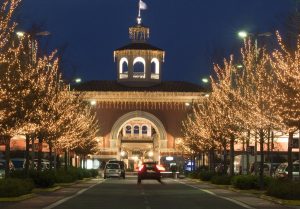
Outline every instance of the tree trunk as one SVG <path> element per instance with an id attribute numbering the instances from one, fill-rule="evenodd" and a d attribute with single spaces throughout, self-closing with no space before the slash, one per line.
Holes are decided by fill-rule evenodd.
<path id="1" fill-rule="evenodd" d="M 53 163 L 52 152 L 52 145 L 53 144 L 49 143 L 49 170 L 52 170 Z"/>
<path id="2" fill-rule="evenodd" d="M 271 131 L 269 127 L 268 131 L 267 140 L 267 157 L 268 161 L 266 162 L 270 162 L 270 145 Z"/>
<path id="3" fill-rule="evenodd" d="M 32 140 L 31 144 L 32 142 L 32 150 L 31 155 L 32 155 L 31 159 L 32 159 L 31 169 L 34 169 L 35 167 L 35 162 L 34 164 L 35 156 L 35 137 L 36 135 L 35 134 L 33 135 L 32 136 L 31 142 Z"/>
<path id="4" fill-rule="evenodd" d="M 65 170 L 69 169 L 68 168 L 68 163 L 67 165 L 68 161 L 68 157 L 67 153 L 68 155 L 67 151 L 66 149 L 64 154 L 65 154 L 64 158 L 65 164 L 64 168 L 65 166 Z"/>
<path id="5" fill-rule="evenodd" d="M 258 174 L 257 169 L 257 131 L 255 131 L 255 138 L 254 153 L 254 170 L 256 176 Z"/>
<path id="6" fill-rule="evenodd" d="M 234 145 L 235 137 L 232 135 L 230 139 L 230 176 L 233 176 L 234 174 Z"/>
<path id="7" fill-rule="evenodd" d="M 38 134 L 38 157 L 37 170 L 39 173 L 42 169 L 42 146 L 43 138 L 41 134 Z"/>
<path id="8" fill-rule="evenodd" d="M 209 170 L 212 172 L 216 171 L 215 170 L 215 161 L 214 148 L 211 148 L 210 151 L 210 161 L 209 165 L 210 163 Z"/>
<path id="9" fill-rule="evenodd" d="M 224 175 L 227 174 L 227 143 L 223 143 L 223 150 L 224 148 L 223 153 L 223 168 L 224 168 L 222 172 Z"/>
<path id="10" fill-rule="evenodd" d="M 298 157 L 299 163 L 300 166 L 300 129 L 299 127 L 299 132 L 298 145 L 299 149 L 298 154 L 299 159 Z M 299 170 L 299 179 L 298 179 L 300 182 L 300 167 Z"/>
<path id="11" fill-rule="evenodd" d="M 274 146 L 274 131 L 272 131 L 271 134 L 271 174 L 274 178 L 275 170 L 274 168 L 273 170 L 273 162 L 274 152 L 273 154 Z"/>
<path id="12" fill-rule="evenodd" d="M 30 163 L 30 158 L 29 154 L 30 156 L 29 150 L 30 140 L 30 136 L 31 135 L 27 134 L 24 136 L 26 137 L 25 140 L 26 144 L 25 151 L 25 172 L 27 176 L 28 174 Z"/>
<path id="13" fill-rule="evenodd" d="M 260 129 L 259 134 L 260 142 L 259 140 L 260 144 L 260 164 L 259 175 L 260 189 L 263 190 L 264 188 L 264 136 L 263 129 Z"/>
<path id="14" fill-rule="evenodd" d="M 249 176 L 250 172 L 250 161 L 248 148 L 250 147 L 250 130 L 248 130 L 246 142 L 247 151 L 246 154 L 246 159 L 247 173 Z"/>
<path id="15" fill-rule="evenodd" d="M 5 142 L 5 159 L 6 163 L 5 170 L 5 178 L 9 178 L 10 176 L 10 136 L 6 135 L 4 137 L 3 135 Z"/>
<path id="16" fill-rule="evenodd" d="M 293 136 L 294 132 L 289 132 L 288 147 L 288 179 L 291 180 L 293 179 L 292 169 L 293 165 L 292 158 L 292 150 Z"/>

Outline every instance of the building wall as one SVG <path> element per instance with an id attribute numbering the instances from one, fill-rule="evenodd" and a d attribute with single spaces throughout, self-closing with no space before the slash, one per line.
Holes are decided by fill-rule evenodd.
<path id="1" fill-rule="evenodd" d="M 110 145 L 109 142 L 110 138 L 111 130 L 115 122 L 122 116 L 127 113 L 139 110 L 153 114 L 156 117 L 162 122 L 167 133 L 167 138 L 168 142 L 167 144 L 167 148 L 175 148 L 174 138 L 182 137 L 181 126 L 183 120 L 185 119 L 188 109 L 181 107 L 176 108 L 166 105 L 155 110 L 153 107 L 138 107 L 138 105 L 131 105 L 130 107 L 126 107 L 110 106 L 104 107 L 99 105 L 94 108 L 96 108 L 97 115 L 100 125 L 100 135 L 104 137 L 104 147 L 108 149 Z"/>

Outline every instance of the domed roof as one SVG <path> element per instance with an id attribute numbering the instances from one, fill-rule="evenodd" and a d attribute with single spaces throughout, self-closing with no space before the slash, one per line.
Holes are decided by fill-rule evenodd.
<path id="1" fill-rule="evenodd" d="M 164 51 L 164 50 L 150 44 L 145 42 L 133 42 L 117 49 L 116 50 L 116 51 L 129 50 L 151 50 Z"/>

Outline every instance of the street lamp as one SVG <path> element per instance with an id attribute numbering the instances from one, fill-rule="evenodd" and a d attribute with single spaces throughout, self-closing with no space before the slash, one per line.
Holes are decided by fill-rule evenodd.
<path id="1" fill-rule="evenodd" d="M 94 106 L 97 104 L 96 100 L 91 100 L 90 103 L 93 107 Z"/>
<path id="2" fill-rule="evenodd" d="M 78 84 L 82 82 L 82 79 L 80 78 L 76 78 L 75 80 L 75 84 L 76 83 Z"/>
<path id="3" fill-rule="evenodd" d="M 202 82 L 205 84 L 209 83 L 209 79 L 207 78 L 202 78 Z"/>
<path id="4" fill-rule="evenodd" d="M 25 33 L 21 31 L 17 31 L 19 32 L 16 32 L 16 35 L 20 38 L 24 37 L 24 35 Z"/>
<path id="5" fill-rule="evenodd" d="M 272 33 L 270 32 L 259 33 L 253 34 L 254 33 L 249 33 L 246 31 L 239 31 L 238 34 L 239 37 L 243 39 L 247 38 L 248 37 L 252 37 L 254 38 L 255 46 L 255 50 L 257 54 L 258 48 L 258 37 L 268 37 L 272 36 Z"/>

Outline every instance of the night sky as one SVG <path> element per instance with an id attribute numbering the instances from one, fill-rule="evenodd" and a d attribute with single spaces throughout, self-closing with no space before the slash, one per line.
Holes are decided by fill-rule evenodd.
<path id="1" fill-rule="evenodd" d="M 142 12 L 143 23 L 150 27 L 150 43 L 166 51 L 166 58 L 163 71 L 163 80 L 182 80 L 200 84 L 202 78 L 212 73 L 212 62 L 220 60 L 220 57 L 228 57 L 231 52 L 236 51 L 242 46 L 242 41 L 237 38 L 237 33 L 241 28 L 253 33 L 272 32 L 281 28 L 287 14 L 295 9 L 295 0 L 143 0 L 148 4 L 148 9 Z M 42 30 L 48 30 L 52 35 L 38 38 L 43 39 L 44 47 L 51 49 L 59 48 L 64 45 L 68 46 L 64 54 L 64 69 L 69 77 L 81 77 L 84 81 L 91 80 L 116 80 L 116 67 L 113 61 L 113 50 L 130 42 L 128 35 L 128 27 L 134 25 L 136 21 L 138 0 L 23 0 L 19 13 L 22 21 L 18 28 L 26 31 L 32 23 L 42 23 Z"/>

